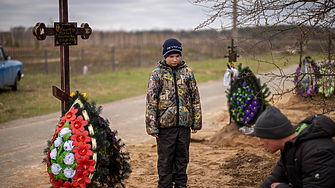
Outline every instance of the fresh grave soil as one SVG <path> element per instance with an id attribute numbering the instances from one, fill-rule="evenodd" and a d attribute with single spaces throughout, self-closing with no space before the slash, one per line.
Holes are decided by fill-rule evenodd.
<path id="1" fill-rule="evenodd" d="M 241 132 L 235 124 L 229 122 L 229 118 L 228 111 L 224 110 L 211 121 L 206 123 L 221 127 L 219 130 L 211 130 L 205 128 L 192 136 L 190 147 L 190 161 L 187 172 L 188 174 L 188 187 L 197 188 L 254 188 L 259 187 L 265 178 L 269 175 L 280 156 L 280 150 L 271 155 L 264 147 L 259 145 L 259 139 L 251 135 L 247 135 Z M 133 145 L 128 145 L 127 148 L 130 153 L 133 172 L 130 177 L 126 182 L 126 186 L 131 188 L 140 187 L 145 187 L 152 188 L 157 187 L 157 183 L 158 177 L 156 165 L 157 160 L 156 147 L 155 143 L 139 146 Z M 287 95 L 274 105 L 280 109 L 291 121 L 292 125 L 296 125 L 308 116 L 323 113 L 313 104 L 307 103 L 298 96 L 291 95 Z M 335 121 L 335 113 L 325 114 Z"/>
<path id="2" fill-rule="evenodd" d="M 209 133 L 198 134 L 194 134 L 190 146 L 190 161 L 187 172 L 188 174 L 188 187 L 202 188 L 206 187 L 259 187 L 263 180 L 271 171 L 279 157 L 277 153 L 273 155 L 269 154 L 264 148 L 260 146 L 257 138 L 253 136 L 249 136 L 244 134 L 239 131 L 236 125 L 232 124 L 226 124 L 222 129 L 211 135 L 210 131 L 202 130 Z M 134 171 L 126 183 L 127 187 L 135 188 L 136 187 L 157 187 L 158 176 L 156 166 L 157 159 L 156 148 L 156 144 L 141 146 L 132 145 L 127 147 L 131 156 L 131 165 Z M 225 118 L 218 118 L 217 123 L 221 124 L 228 119 Z M 225 112 L 222 117 L 228 117 Z"/>
<path id="3" fill-rule="evenodd" d="M 188 175 L 188 183 L 187 187 L 198 188 L 254 188 L 259 187 L 263 180 L 269 175 L 280 156 L 279 151 L 274 154 L 270 154 L 264 147 L 259 145 L 259 139 L 251 135 L 247 135 L 241 132 L 235 124 L 229 122 L 228 110 L 223 110 L 205 121 L 202 130 L 192 136 L 190 147 L 190 160 L 187 171 Z M 124 182 L 126 187 L 131 188 L 156 188 L 158 179 L 157 166 L 157 156 L 155 139 L 153 138 L 150 142 L 138 144 L 136 143 L 126 143 L 125 150 L 129 152 L 131 158 L 130 163 L 133 171 L 128 179 Z M 294 126 L 302 120 L 310 115 L 321 113 L 319 108 L 312 104 L 307 103 L 298 96 L 287 95 L 274 105 L 280 109 L 291 121 Z M 49 179 L 44 164 L 40 163 L 30 167 L 32 170 L 25 173 L 18 172 L 15 177 L 10 177 L 13 181 L 18 183 L 10 187 L 42 187 L 50 187 Z M 334 120 L 335 118 L 335 113 L 325 114 Z"/>

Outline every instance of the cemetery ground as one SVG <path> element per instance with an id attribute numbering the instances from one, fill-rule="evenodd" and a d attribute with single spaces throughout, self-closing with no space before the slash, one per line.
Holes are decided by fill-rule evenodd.
<path id="1" fill-rule="evenodd" d="M 239 131 L 235 124 L 229 124 L 229 117 L 227 107 L 223 106 L 220 110 L 208 112 L 204 117 L 204 126 L 202 130 L 192 136 L 190 147 L 190 162 L 188 168 L 188 187 L 197 188 L 211 187 L 214 188 L 254 188 L 258 187 L 264 179 L 271 171 L 276 162 L 280 156 L 280 152 L 273 154 L 268 153 L 259 143 L 258 138 L 251 135 L 246 135 Z M 126 150 L 130 153 L 130 163 L 133 171 L 130 175 L 129 179 L 124 182 L 127 188 L 140 188 L 144 187 L 153 188 L 157 187 L 157 181 L 158 177 L 156 165 L 157 157 L 155 140 L 152 138 L 143 143 L 139 144 L 136 142 L 125 142 L 126 146 Z M 0 187 L 25 188 L 41 188 L 50 187 L 48 175 L 46 172 L 45 165 L 39 161 L 31 165 L 24 166 L 29 161 L 18 161 L 21 166 L 21 168 L 8 176 L 0 176 Z M 291 121 L 293 125 L 297 124 L 303 119 L 308 116 L 317 113 L 321 113 L 315 107 L 301 100 L 300 96 L 286 95 L 276 105 Z M 14 161 L 10 160 L 1 162 L 4 174 L 15 167 L 10 165 Z M 327 115 L 335 120 L 335 112 Z M 39 152 L 35 154 L 41 154 L 41 150 Z M 41 159 L 41 156 L 36 157 Z"/>
<path id="2" fill-rule="evenodd" d="M 203 111 L 204 121 L 202 130 L 192 136 L 190 147 L 190 161 L 188 169 L 188 187 L 201 188 L 205 187 L 222 188 L 251 188 L 258 187 L 264 179 L 271 171 L 279 157 L 279 152 L 272 154 L 268 153 L 260 144 L 256 137 L 241 133 L 235 124 L 229 124 L 229 117 L 226 104 L 213 110 Z M 148 76 L 152 68 L 140 70 L 136 73 L 129 70 L 111 74 L 105 73 L 88 77 L 82 76 L 72 77 L 71 88 L 88 93 L 88 98 L 94 101 L 98 100 L 98 105 L 107 102 L 105 98 L 111 98 L 112 94 L 118 93 L 119 97 L 125 95 L 127 97 L 140 95 L 145 93 Z M 3 170 L 0 174 L 0 186 L 17 188 L 30 187 L 50 187 L 49 180 L 45 164 L 41 163 L 43 157 L 42 150 L 30 150 L 28 145 L 18 146 L 22 151 L 17 154 L 15 159 L 7 159 L 10 154 L 4 153 L 16 147 L 1 151 L 0 163 Z M 157 181 L 158 177 L 156 165 L 157 159 L 155 140 L 145 134 L 144 124 L 140 128 L 146 139 L 145 142 L 140 143 L 136 140 L 125 140 L 126 148 L 130 155 L 130 163 L 133 171 L 125 182 L 126 187 L 134 188 L 149 187 L 157 187 Z M 320 110 L 300 99 L 300 97 L 287 94 L 276 104 L 291 121 L 294 126 L 306 117 L 320 112 Z M 59 101 L 51 95 L 51 85 L 59 83 L 57 79 L 43 77 L 45 81 L 36 79 L 41 86 L 46 88 L 41 90 L 34 87 L 33 83 L 28 83 L 31 90 L 35 90 L 29 92 L 29 88 L 23 88 L 21 95 L 29 95 L 34 93 L 33 97 L 19 100 L 22 104 L 26 102 L 30 103 L 30 109 L 36 108 L 45 103 L 52 105 L 56 103 L 56 112 L 60 107 Z M 220 67 L 209 64 L 189 65 L 195 72 L 196 77 L 202 86 L 208 87 L 213 84 L 212 80 L 218 85 L 223 87 L 222 80 L 223 70 L 221 61 Z M 34 134 L 39 131 L 37 127 L 32 132 L 20 131 L 20 128 L 28 128 L 20 125 L 25 125 L 27 120 L 21 117 L 16 120 L 0 124 L 0 131 L 5 131 L 8 127 L 22 135 L 11 139 L 24 139 L 26 134 Z M 143 88 L 137 93 L 130 88 L 123 93 L 119 91 L 125 86 L 124 78 L 136 76 L 138 80 L 144 79 L 140 82 L 130 81 L 132 87 L 138 85 Z M 14 99 L 9 96 L 13 92 L 1 90 L 0 97 L 7 96 L 3 104 Z M 202 97 L 203 108 L 208 108 L 207 99 Z M 221 100 L 226 101 L 225 93 L 221 91 Z M 103 97 L 94 95 L 94 87 L 97 93 L 104 94 Z M 40 143 L 42 149 L 46 147 L 46 140 Z M 42 124 L 50 115 L 42 116 Z M 29 122 L 38 123 L 34 118 L 29 118 Z M 335 113 L 328 114 L 330 118 L 335 119 Z M 14 114 L 21 108 L 9 110 Z M 29 156 L 29 160 L 19 160 L 25 156 Z M 115 83 L 100 81 L 105 80 L 115 80 Z M 296 69 L 297 63 L 292 63 L 292 69 Z M 205 90 L 200 88 L 200 94 L 205 94 Z M 37 98 L 43 102 L 39 103 L 32 99 Z M 116 83 L 118 76 L 122 78 Z M 13 108 L 20 106 L 18 102 Z M 144 119 L 144 111 L 140 114 Z M 131 122 L 124 127 L 129 128 Z M 15 122 L 12 128 L 10 122 Z M 126 92 L 135 92 L 130 95 Z M 57 119 L 55 124 L 51 127 L 56 127 Z M 102 87 L 109 83 L 108 87 Z M 94 83 L 89 82 L 96 79 Z M 5 141 L 11 143 L 10 139 Z M 60 114 L 55 114 L 58 118 Z M 115 126 L 111 122 L 111 127 Z M 207 69 L 202 67 L 211 67 Z"/>

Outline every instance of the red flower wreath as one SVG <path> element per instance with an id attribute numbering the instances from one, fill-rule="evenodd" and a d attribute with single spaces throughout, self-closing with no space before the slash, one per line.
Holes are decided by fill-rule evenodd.
<path id="1" fill-rule="evenodd" d="M 78 146 L 79 142 L 81 142 L 86 143 L 91 141 L 91 139 L 88 135 L 88 131 L 80 132 L 82 131 L 76 130 L 72 130 L 73 135 L 69 138 L 74 141 L 73 144 L 74 146 Z"/>
<path id="2" fill-rule="evenodd" d="M 91 149 L 91 145 L 89 144 L 85 144 L 81 142 L 79 142 L 78 146 L 73 148 L 72 150 L 75 154 L 75 159 L 83 158 L 85 156 L 92 156 L 93 154 L 93 152 L 89 149 Z"/>

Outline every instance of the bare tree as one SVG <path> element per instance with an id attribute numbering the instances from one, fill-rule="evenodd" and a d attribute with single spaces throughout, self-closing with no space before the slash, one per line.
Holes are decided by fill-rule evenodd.
<path id="1" fill-rule="evenodd" d="M 331 71 L 323 74 L 309 70 L 310 72 L 301 72 L 288 75 L 284 73 L 275 63 L 261 60 L 257 60 L 261 63 L 268 63 L 272 64 L 279 69 L 279 74 L 269 73 L 260 76 L 267 76 L 270 84 L 275 85 L 271 88 L 274 91 L 272 96 L 278 96 L 279 98 L 286 93 L 292 93 L 301 92 L 300 86 L 302 82 L 306 80 L 306 77 L 313 78 L 317 77 L 334 79 L 334 65 L 333 60 L 334 49 L 332 43 L 332 36 L 335 19 L 335 2 L 332 0 L 238 0 L 237 6 L 233 0 L 189 0 L 192 4 L 204 7 L 204 12 L 209 17 L 194 29 L 197 30 L 206 27 L 210 27 L 213 22 L 217 20 L 221 20 L 221 30 L 227 30 L 232 29 L 236 26 L 240 28 L 252 27 L 256 29 L 251 35 L 240 35 L 239 42 L 251 41 L 250 50 L 255 52 L 265 46 L 268 52 L 272 53 L 274 49 L 275 38 L 284 33 L 289 31 L 291 38 L 296 41 L 292 44 L 291 50 L 300 52 L 300 66 L 303 59 L 302 54 L 302 50 L 312 39 L 319 38 L 319 47 L 324 53 L 329 54 L 321 64 L 321 68 Z M 335 110 L 334 97 L 332 94 L 326 98 L 314 95 L 304 96 L 308 101 L 321 107 L 322 113 L 328 113 Z M 295 80 L 295 87 L 288 90 L 284 88 L 285 83 Z M 320 84 L 313 89 L 324 87 L 324 83 Z M 237 9 L 237 16 L 233 13 L 233 7 Z M 328 41 L 326 46 L 322 46 L 322 41 Z M 247 51 L 248 49 L 241 48 L 240 50 Z M 235 22 L 233 18 L 235 15 L 237 18 Z M 274 80 L 278 81 L 274 84 Z"/>
<path id="2" fill-rule="evenodd" d="M 334 1 L 326 0 L 254 0 L 239 0 L 237 5 L 238 19 L 237 26 L 265 26 L 269 28 L 282 24 L 292 25 L 294 28 L 304 26 L 326 28 L 330 28 L 334 25 L 335 13 L 334 11 L 335 5 Z M 232 7 L 234 7 L 234 2 L 231 0 L 195 0 L 190 2 L 196 5 L 205 7 L 205 13 L 210 17 L 195 29 L 199 29 L 211 25 L 216 19 L 225 18 L 232 18 Z M 223 23 L 222 28 L 229 29 L 233 27 L 233 22 L 227 23 Z"/>

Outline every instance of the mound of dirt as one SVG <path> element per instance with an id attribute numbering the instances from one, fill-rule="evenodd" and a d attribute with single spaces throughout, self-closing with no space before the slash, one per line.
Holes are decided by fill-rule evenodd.
<path id="1" fill-rule="evenodd" d="M 213 118 L 208 118 L 204 124 L 204 129 L 192 135 L 190 147 L 190 160 L 187 171 L 188 177 L 188 187 L 197 188 L 254 188 L 259 187 L 265 178 L 269 175 L 280 156 L 279 151 L 274 154 L 270 154 L 264 147 L 259 145 L 259 139 L 251 135 L 246 135 L 239 131 L 237 126 L 233 123 L 229 124 L 229 115 L 226 109 L 220 113 L 213 115 Z M 129 179 L 124 182 L 127 188 L 137 188 L 141 187 L 152 188 L 157 188 L 158 173 L 157 170 L 157 151 L 154 137 L 150 143 L 143 144 L 131 143 L 127 143 L 125 148 L 129 153 L 131 158 L 130 162 L 132 170 Z M 307 103 L 298 96 L 285 96 L 280 102 L 275 104 L 291 121 L 294 126 L 305 118 L 312 115 L 322 112 L 312 104 Z M 40 168 L 24 175 L 31 177 L 28 182 L 14 187 L 46 187 L 50 186 L 47 174 L 44 168 Z M 334 120 L 335 118 L 335 113 L 325 114 Z"/>

